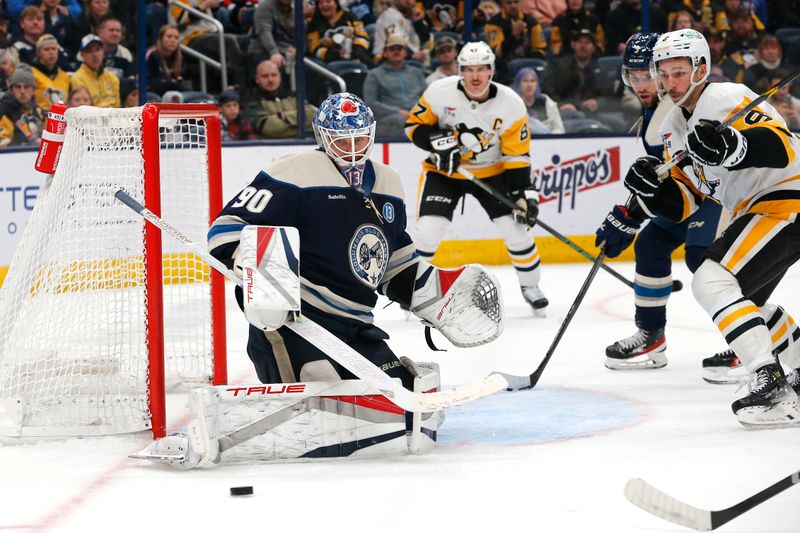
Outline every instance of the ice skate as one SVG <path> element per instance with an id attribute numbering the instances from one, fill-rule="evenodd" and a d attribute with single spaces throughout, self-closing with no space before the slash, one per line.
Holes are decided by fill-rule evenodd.
<path id="1" fill-rule="evenodd" d="M 526 302 L 531 306 L 534 316 L 542 318 L 546 317 L 546 308 L 550 303 L 542 291 L 536 286 L 523 286 L 521 289 L 522 294 Z"/>
<path id="2" fill-rule="evenodd" d="M 749 373 L 746 368 L 732 350 L 729 349 L 702 360 L 702 377 L 706 382 L 714 384 L 724 384 L 743 383 L 747 381 L 749 377 Z"/>
<path id="3" fill-rule="evenodd" d="M 748 385 L 749 393 L 732 404 L 732 409 L 741 424 L 749 428 L 760 429 L 778 428 L 794 425 L 800 425 L 800 411 L 798 407 L 797 393 L 787 381 L 779 364 L 771 363 L 758 369 L 753 373 Z M 796 375 L 793 371 L 791 379 L 796 380 Z"/>
<path id="4" fill-rule="evenodd" d="M 789 373 L 786 377 L 787 382 L 792 388 L 796 394 L 800 395 L 800 368 L 796 368 Z"/>
<path id="5" fill-rule="evenodd" d="M 665 355 L 666 341 L 663 328 L 650 332 L 640 329 L 633 335 L 614 343 L 606 348 L 606 357 L 605 366 L 610 369 L 618 370 L 653 369 L 661 368 L 667 365 L 667 360 Z"/>

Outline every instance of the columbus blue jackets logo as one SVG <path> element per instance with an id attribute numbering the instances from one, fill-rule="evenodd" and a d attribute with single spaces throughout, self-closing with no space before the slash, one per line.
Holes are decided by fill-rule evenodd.
<path id="1" fill-rule="evenodd" d="M 389 246 L 386 238 L 378 227 L 370 224 L 364 224 L 357 229 L 354 236 L 349 245 L 349 253 L 351 269 L 356 277 L 365 284 L 374 289 L 381 281 L 386 270 L 389 256 Z"/>

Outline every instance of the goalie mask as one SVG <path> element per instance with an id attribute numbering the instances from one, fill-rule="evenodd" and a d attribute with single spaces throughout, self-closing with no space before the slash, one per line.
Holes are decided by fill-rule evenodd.
<path id="1" fill-rule="evenodd" d="M 371 153 L 374 142 L 376 124 L 372 111 L 358 96 L 350 93 L 338 93 L 327 98 L 321 105 L 313 120 L 313 129 L 317 143 L 334 162 L 353 187 L 361 189 L 364 173 L 364 166 Z"/>

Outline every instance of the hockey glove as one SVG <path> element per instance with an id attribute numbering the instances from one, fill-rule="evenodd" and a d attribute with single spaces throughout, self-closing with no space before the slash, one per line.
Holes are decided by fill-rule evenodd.
<path id="1" fill-rule="evenodd" d="M 516 223 L 527 225 L 529 228 L 534 226 L 539 213 L 539 192 L 534 189 L 525 189 L 527 190 L 513 191 L 511 194 L 519 208 L 512 211 L 512 215 Z"/>
<path id="2" fill-rule="evenodd" d="M 618 256 L 632 243 L 637 232 L 641 225 L 642 221 L 632 217 L 624 206 L 616 205 L 611 211 L 596 232 L 596 237 L 595 246 L 599 247 L 605 245 L 604 249 L 607 257 L 612 258 Z"/>
<path id="3" fill-rule="evenodd" d="M 437 170 L 449 176 L 456 172 L 459 166 L 461 157 L 459 144 L 457 139 L 453 133 L 443 131 L 432 134 L 430 138 L 430 142 L 432 147 L 431 160 Z"/>
<path id="4" fill-rule="evenodd" d="M 713 166 L 733 167 L 742 162 L 747 152 L 747 139 L 739 132 L 735 128 L 727 127 L 718 132 L 716 130 L 720 123 L 719 121 L 700 120 L 692 132 L 688 135 L 687 142 L 689 153 L 694 160 L 704 165 Z"/>
<path id="5" fill-rule="evenodd" d="M 656 157 L 648 155 L 638 158 L 630 168 L 625 178 L 625 187 L 634 195 L 645 198 L 652 198 L 655 194 L 659 184 L 659 178 L 656 169 L 662 162 Z"/>

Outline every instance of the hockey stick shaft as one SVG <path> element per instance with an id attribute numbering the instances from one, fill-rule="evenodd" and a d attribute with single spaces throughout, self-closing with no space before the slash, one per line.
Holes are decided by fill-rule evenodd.
<path id="1" fill-rule="evenodd" d="M 579 291 L 566 316 L 560 326 L 544 358 L 535 371 L 528 376 L 517 376 L 499 373 L 509 384 L 507 390 L 511 391 L 531 389 L 536 386 L 541 376 L 583 300 L 605 257 L 605 252 L 601 250 L 600 254 L 595 260 L 588 275 Z"/>
<path id="2" fill-rule="evenodd" d="M 632 504 L 649 513 L 676 524 L 689 528 L 701 531 L 711 531 L 742 515 L 767 500 L 800 482 L 800 471 L 797 471 L 741 502 L 726 509 L 714 511 L 697 508 L 678 500 L 640 479 L 630 479 L 625 486 L 625 496 Z"/>
<path id="3" fill-rule="evenodd" d="M 311 320 L 305 317 L 300 321 L 286 323 L 288 327 L 359 378 L 369 383 L 398 406 L 410 412 L 432 412 L 468 403 L 507 388 L 508 384 L 500 375 L 491 375 L 478 382 L 464 385 L 445 391 L 424 394 L 411 392 L 389 376 L 365 357 L 354 350 L 340 339 Z M 210 266 L 238 285 L 242 286 L 242 281 L 226 266 L 214 257 L 205 249 L 155 214 L 122 190 L 117 190 L 113 196 L 158 228 L 174 237 L 193 251 Z"/>
<path id="4" fill-rule="evenodd" d="M 457 172 L 472 182 L 477 186 L 511 209 L 519 209 L 519 206 L 512 201 L 509 197 L 477 178 L 470 171 L 460 168 Z M 537 217 L 536 224 L 591 262 L 596 261 L 597 257 L 593 255 L 582 247 L 547 224 Z M 601 262 L 601 268 L 629 287 L 634 289 L 634 283 L 612 268 Z M 672 291 L 676 292 L 682 289 L 683 285 L 680 281 L 674 280 Z"/>
<path id="5" fill-rule="evenodd" d="M 800 76 L 800 69 L 793 72 L 772 86 L 740 110 L 729 117 L 715 128 L 717 133 L 728 127 L 740 118 L 750 112 L 770 97 L 777 93 L 778 90 L 792 82 Z M 685 151 L 680 151 L 669 161 L 659 167 L 656 171 L 661 179 L 665 178 L 670 169 L 682 162 L 689 154 Z"/>

